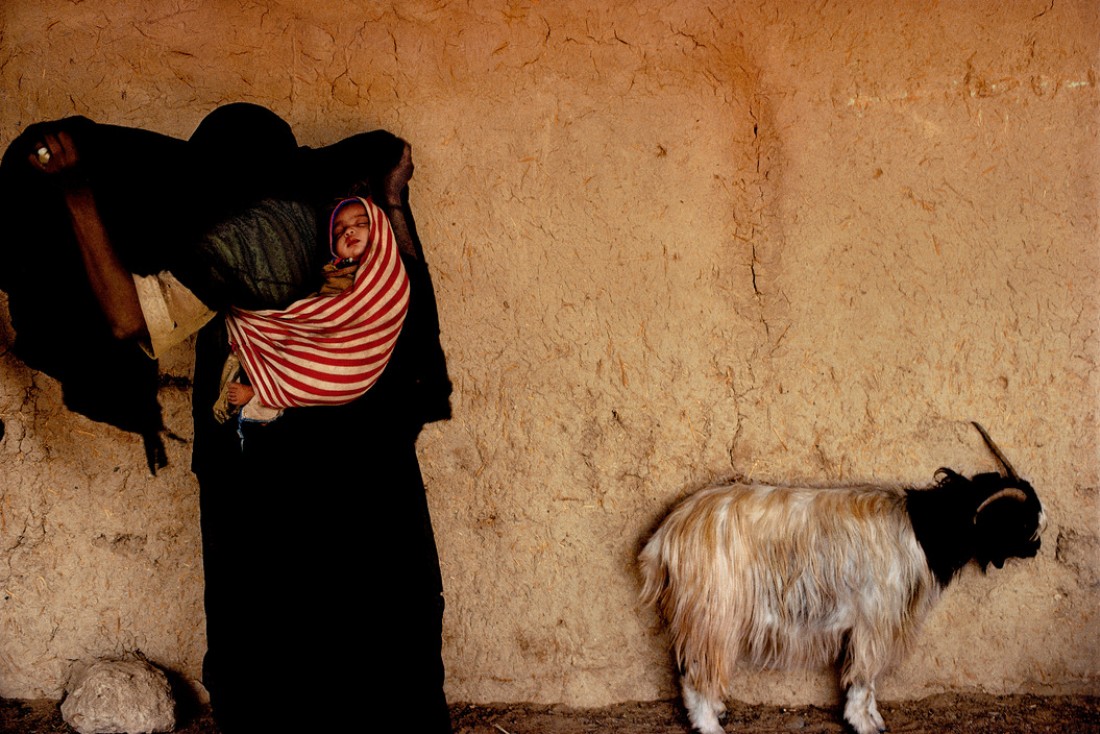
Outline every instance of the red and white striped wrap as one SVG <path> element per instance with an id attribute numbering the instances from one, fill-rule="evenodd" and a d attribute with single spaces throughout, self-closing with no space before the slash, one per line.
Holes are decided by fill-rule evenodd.
<path id="1" fill-rule="evenodd" d="M 238 356 L 261 403 L 272 408 L 345 404 L 365 394 L 380 377 L 393 351 L 408 310 L 409 280 L 400 258 L 393 231 L 384 213 L 369 199 L 361 199 L 371 220 L 367 247 L 351 286 L 337 295 L 305 297 L 282 310 L 248 310 L 233 308 L 226 317 L 231 347 Z"/>

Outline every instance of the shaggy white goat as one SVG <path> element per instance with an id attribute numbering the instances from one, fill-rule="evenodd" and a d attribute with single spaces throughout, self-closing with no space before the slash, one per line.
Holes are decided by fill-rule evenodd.
<path id="1" fill-rule="evenodd" d="M 936 487 L 920 490 L 867 486 L 824 489 L 737 485 L 707 489 L 690 496 L 671 512 L 639 555 L 645 581 L 643 599 L 658 606 L 668 625 L 682 676 L 683 699 L 693 726 L 704 734 L 721 734 L 720 716 L 737 662 L 763 668 L 810 667 L 843 658 L 841 681 L 847 692 L 844 716 L 858 734 L 873 734 L 886 730 L 875 700 L 875 680 L 912 645 L 920 624 L 948 582 L 970 560 L 1001 567 L 1006 558 L 1035 556 L 1044 519 L 1041 504 L 1029 483 L 1020 480 L 981 427 L 975 424 L 1006 471 L 966 478 L 948 469 L 939 469 Z"/>

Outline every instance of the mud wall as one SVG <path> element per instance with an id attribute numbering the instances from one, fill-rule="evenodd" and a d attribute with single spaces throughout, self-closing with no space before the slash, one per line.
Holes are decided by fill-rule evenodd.
<path id="1" fill-rule="evenodd" d="M 413 141 L 417 168 L 412 199 L 437 280 L 445 344 L 456 388 L 454 420 L 427 430 L 420 446 L 448 589 L 445 651 L 451 700 L 565 702 L 584 706 L 673 695 L 674 682 L 656 617 L 638 606 L 634 556 L 647 531 L 674 500 L 691 490 L 734 475 L 772 482 L 927 484 L 941 464 L 970 473 L 993 466 L 967 421 L 982 420 L 1046 503 L 1050 518 L 1041 557 L 988 575 L 967 571 L 930 619 L 921 649 L 886 683 L 880 695 L 900 699 L 947 689 L 1051 693 L 1099 690 L 1098 393 L 1097 62 L 1098 9 L 1092 2 L 915 2 L 610 4 L 513 2 L 312 3 L 14 0 L 0 5 L 0 139 L 5 144 L 32 121 L 76 114 L 186 137 L 213 106 L 237 99 L 265 104 L 290 121 L 303 144 L 324 144 L 365 129 L 383 126 Z M 204 647 L 196 486 L 188 470 L 188 351 L 163 364 L 172 467 L 154 480 L 146 476 L 139 441 L 64 411 L 56 384 L 0 354 L 0 600 L 0 696 L 58 696 L 72 661 L 134 648 L 196 680 Z M 828 672 L 746 676 L 738 698 L 791 702 L 828 700 L 834 692 Z"/>

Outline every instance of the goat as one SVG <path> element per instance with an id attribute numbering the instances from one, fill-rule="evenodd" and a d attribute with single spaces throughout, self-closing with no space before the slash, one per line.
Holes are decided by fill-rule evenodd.
<path id="1" fill-rule="evenodd" d="M 663 521 L 638 557 L 644 579 L 643 600 L 658 607 L 670 630 L 681 679 L 683 700 L 692 725 L 703 734 L 722 734 L 719 719 L 737 662 L 761 668 L 809 667 L 829 663 L 842 656 L 841 685 L 847 690 L 844 718 L 858 734 L 886 731 L 875 701 L 876 679 L 911 647 L 921 623 L 943 589 L 966 564 L 975 560 L 984 572 L 990 563 L 1000 569 L 1008 557 L 1035 557 L 1046 518 L 1032 485 L 1020 478 L 981 426 L 974 423 L 1004 472 L 978 474 L 969 479 L 945 467 L 936 471 L 937 484 L 924 490 L 869 486 L 818 489 L 737 484 L 706 489 L 687 497 Z"/>

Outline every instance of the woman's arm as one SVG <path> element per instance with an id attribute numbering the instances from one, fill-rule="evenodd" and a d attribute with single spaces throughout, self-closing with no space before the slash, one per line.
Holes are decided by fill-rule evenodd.
<path id="1" fill-rule="evenodd" d="M 60 183 L 84 265 L 92 290 L 115 338 L 122 340 L 147 338 L 147 329 L 132 275 L 122 264 L 110 241 L 101 219 L 92 190 L 79 170 L 79 157 L 71 136 L 63 132 L 44 134 L 42 142 L 29 157 L 31 164 L 51 175 Z"/>

